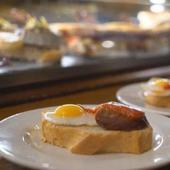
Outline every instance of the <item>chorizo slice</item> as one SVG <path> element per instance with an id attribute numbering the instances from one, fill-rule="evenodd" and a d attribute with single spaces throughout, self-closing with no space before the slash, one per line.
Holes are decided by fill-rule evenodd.
<path id="1" fill-rule="evenodd" d="M 148 124 L 148 123 L 144 114 L 144 112 L 128 107 L 128 106 L 117 103 L 107 103 L 100 105 L 96 108 L 95 117 L 97 124 L 103 128 L 107 130 L 128 130 L 126 131 L 133 130 L 137 129 L 135 130 L 141 129 L 147 126 Z"/>

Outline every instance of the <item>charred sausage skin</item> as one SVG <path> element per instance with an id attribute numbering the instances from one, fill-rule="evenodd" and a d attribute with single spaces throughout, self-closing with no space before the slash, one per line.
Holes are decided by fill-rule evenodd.
<path id="1" fill-rule="evenodd" d="M 125 105 L 124 105 L 117 103 L 106 103 L 100 105 L 95 108 L 95 118 L 98 125 L 107 130 L 123 130 L 127 131 L 134 130 L 138 130 L 146 127 L 147 125 L 148 127 L 148 123 L 146 118 L 144 112 L 134 109 Z"/>

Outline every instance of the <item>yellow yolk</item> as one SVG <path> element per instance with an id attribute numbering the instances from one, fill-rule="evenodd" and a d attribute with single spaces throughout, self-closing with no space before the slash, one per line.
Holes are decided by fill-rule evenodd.
<path id="1" fill-rule="evenodd" d="M 77 117 L 81 116 L 82 115 L 84 111 L 83 108 L 77 105 L 71 104 L 65 104 L 67 105 L 63 105 L 59 107 L 55 110 L 55 113 L 56 117 L 66 118 Z"/>
<path id="2" fill-rule="evenodd" d="M 155 80 L 154 84 L 158 86 L 163 87 L 167 84 L 169 84 L 169 81 L 165 79 L 157 79 L 159 80 Z"/>

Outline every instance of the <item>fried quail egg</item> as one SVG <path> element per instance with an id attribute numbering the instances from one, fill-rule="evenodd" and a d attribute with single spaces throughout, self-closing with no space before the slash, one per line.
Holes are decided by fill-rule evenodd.
<path id="1" fill-rule="evenodd" d="M 150 79 L 143 87 L 144 87 L 144 93 L 145 95 L 150 94 L 156 95 L 159 96 L 169 96 L 170 94 L 170 81 L 169 79 L 161 78 L 154 78 Z"/>
<path id="2" fill-rule="evenodd" d="M 53 112 L 48 112 L 44 113 L 44 119 L 46 119 L 46 120 L 56 124 L 58 125 L 75 126 L 86 125 L 93 126 L 97 125 L 94 114 L 88 111 L 88 112 L 82 107 L 78 105 L 72 104 L 65 104 L 67 105 L 62 105 L 56 108 L 57 109 Z"/>

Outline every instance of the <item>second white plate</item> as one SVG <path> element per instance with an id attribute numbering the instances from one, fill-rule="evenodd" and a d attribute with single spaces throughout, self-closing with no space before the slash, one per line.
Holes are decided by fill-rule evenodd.
<path id="1" fill-rule="evenodd" d="M 157 167 L 166 163 L 170 162 L 170 137 L 169 133 L 170 125 L 170 119 L 166 117 L 159 115 L 154 115 L 149 113 L 145 113 L 147 118 L 153 128 L 154 132 L 153 137 L 153 145 L 152 149 L 144 153 L 139 155 L 131 154 L 120 154 L 116 153 L 108 154 L 90 155 L 92 156 L 82 155 L 77 155 L 71 153 L 65 149 L 55 146 L 47 144 L 42 142 L 40 136 L 40 131 L 38 127 L 41 117 L 40 113 L 42 112 L 42 109 L 25 112 L 8 118 L 0 122 L 0 154 L 6 158 L 10 160 L 19 164 L 33 168 L 53 170 L 106 170 L 114 169 L 118 170 L 137 169 L 143 169 Z"/>
<path id="2" fill-rule="evenodd" d="M 163 115 L 170 116 L 170 109 L 166 108 L 157 107 L 149 105 L 144 102 L 143 91 L 143 89 L 141 87 L 141 83 L 134 83 L 136 84 L 131 84 L 123 87 L 118 90 L 117 95 L 116 95 L 118 100 L 123 103 L 140 109 L 146 112 L 157 114 L 161 114 Z"/>

